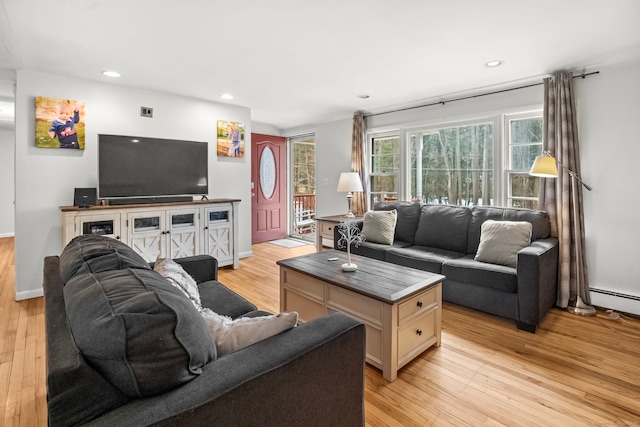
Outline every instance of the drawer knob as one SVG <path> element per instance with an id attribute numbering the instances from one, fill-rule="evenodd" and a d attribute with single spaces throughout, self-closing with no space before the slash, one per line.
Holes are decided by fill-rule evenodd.
<path id="1" fill-rule="evenodd" d="M 422 335 L 422 330 L 418 329 L 417 331 L 416 329 L 416 334 L 420 336 Z"/>
<path id="2" fill-rule="evenodd" d="M 422 307 L 423 305 L 424 304 L 420 301 L 417 302 L 417 307 Z"/>

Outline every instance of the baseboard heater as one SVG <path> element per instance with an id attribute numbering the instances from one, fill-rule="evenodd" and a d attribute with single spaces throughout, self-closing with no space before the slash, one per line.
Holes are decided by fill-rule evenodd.
<path id="1" fill-rule="evenodd" d="M 602 294 L 616 297 L 621 298 L 637 301 L 640 301 L 640 296 L 624 294 L 619 293 L 601 289 L 594 288 L 590 288 L 590 292 Z"/>

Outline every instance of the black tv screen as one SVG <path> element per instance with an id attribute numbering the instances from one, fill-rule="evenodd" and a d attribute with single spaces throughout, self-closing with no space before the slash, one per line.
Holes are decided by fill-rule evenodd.
<path id="1" fill-rule="evenodd" d="M 208 195 L 208 143 L 202 142 L 128 136 L 98 134 L 98 197 L 105 199 L 114 198 L 153 197 L 189 195 Z"/>

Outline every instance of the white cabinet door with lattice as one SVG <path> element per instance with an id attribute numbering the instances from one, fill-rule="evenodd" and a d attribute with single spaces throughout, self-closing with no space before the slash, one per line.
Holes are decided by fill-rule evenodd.
<path id="1" fill-rule="evenodd" d="M 232 209 L 230 204 L 228 205 L 221 205 L 205 209 L 205 253 L 215 257 L 218 261 L 219 265 L 229 265 L 234 263 L 234 256 L 232 228 Z"/>
<path id="2" fill-rule="evenodd" d="M 199 209 L 194 208 L 192 209 L 184 209 L 168 211 L 168 226 L 166 235 L 168 248 L 170 248 L 169 253 L 171 258 L 175 258 L 193 256 L 199 253 L 200 234 L 199 221 Z"/>
<path id="3" fill-rule="evenodd" d="M 148 262 L 155 262 L 158 256 L 166 257 L 164 250 L 166 233 L 165 224 L 165 211 L 131 212 L 127 214 L 128 234 L 128 244 Z"/>

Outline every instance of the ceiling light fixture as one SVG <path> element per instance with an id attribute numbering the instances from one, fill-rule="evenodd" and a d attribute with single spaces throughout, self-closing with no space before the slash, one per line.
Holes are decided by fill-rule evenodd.
<path id="1" fill-rule="evenodd" d="M 114 71 L 111 71 L 107 70 L 102 72 L 102 74 L 105 76 L 115 78 L 120 77 L 120 75 L 118 72 Z"/>
<path id="2" fill-rule="evenodd" d="M 356 96 L 359 98 L 362 99 L 367 99 L 371 96 L 367 94 L 360 94 Z"/>
<path id="3" fill-rule="evenodd" d="M 500 60 L 492 60 L 494 61 L 490 61 L 485 64 L 487 67 L 494 68 L 499 66 L 502 65 L 503 62 Z"/>
<path id="4" fill-rule="evenodd" d="M 233 95 L 226 93 L 221 95 L 221 98 L 226 100 L 230 100 L 234 99 Z"/>

